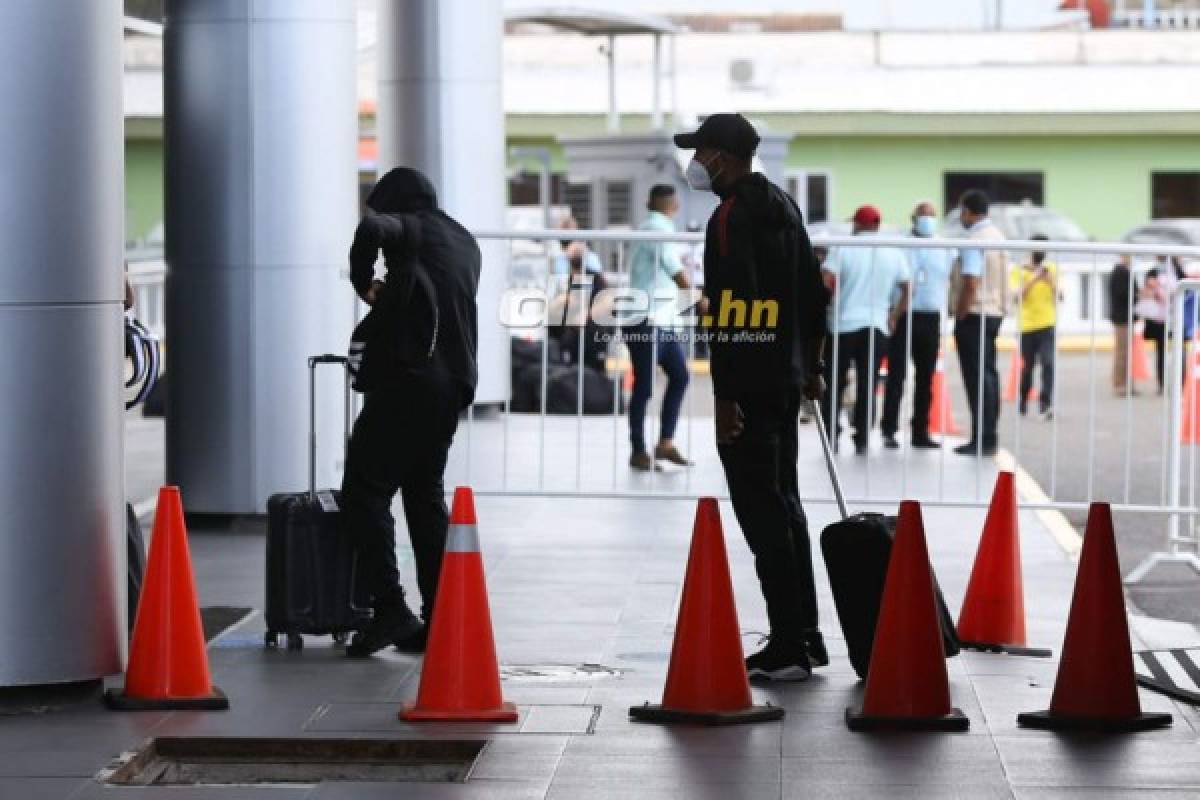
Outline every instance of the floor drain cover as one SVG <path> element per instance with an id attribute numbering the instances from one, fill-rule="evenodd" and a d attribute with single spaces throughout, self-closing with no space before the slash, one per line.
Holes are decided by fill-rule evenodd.
<path id="1" fill-rule="evenodd" d="M 622 670 L 595 664 L 586 663 L 584 664 L 551 664 L 503 665 L 500 670 L 502 680 L 510 681 L 548 681 L 592 680 L 597 678 L 620 677 Z"/>
<path id="2" fill-rule="evenodd" d="M 132 786 L 214 786 L 280 784 L 316 784 L 324 781 L 421 782 L 464 782 L 486 741 L 432 740 L 215 738 L 160 737 L 150 740 L 136 752 L 125 754 L 97 778 L 106 784 Z"/>

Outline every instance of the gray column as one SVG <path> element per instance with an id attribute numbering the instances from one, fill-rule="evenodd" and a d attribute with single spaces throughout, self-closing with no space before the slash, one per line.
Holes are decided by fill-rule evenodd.
<path id="1" fill-rule="evenodd" d="M 7 111 L 0 132 L 0 336 L 0 510 L 0 686 L 18 686 L 86 681 L 120 671 L 124 656 L 124 579 L 121 267 L 123 252 L 123 130 L 121 88 L 121 5 L 119 0 L 41 0 L 5 5 L 0 17 L 0 106 Z"/>
<path id="2" fill-rule="evenodd" d="M 357 218 L 355 8 L 353 0 L 173 0 L 167 4 L 165 39 L 166 300 L 168 396 L 167 431 L 167 479 L 180 485 L 188 512 L 230 514 L 263 513 L 268 494 L 307 488 L 307 356 L 324 351 L 345 353 L 350 327 L 351 289 L 346 275 L 347 251 Z M 318 483 L 325 487 L 337 481 L 343 457 L 340 377 L 329 370 L 318 376 Z"/>
<path id="3" fill-rule="evenodd" d="M 495 230 L 504 227 L 507 190 L 505 167 L 505 122 L 501 87 L 503 32 L 501 0 L 388 0 L 379 4 L 378 121 L 380 174 L 397 165 L 416 167 L 426 173 L 437 189 L 442 208 L 469 228 Z M 508 394 L 508 337 L 499 324 L 499 297 L 507 283 L 508 247 L 503 241 L 480 241 L 484 264 L 478 296 L 479 320 L 479 386 L 475 400 L 480 403 L 501 403 Z"/>

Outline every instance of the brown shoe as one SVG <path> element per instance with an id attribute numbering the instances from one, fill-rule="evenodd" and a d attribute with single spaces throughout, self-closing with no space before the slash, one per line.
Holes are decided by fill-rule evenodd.
<path id="1" fill-rule="evenodd" d="M 665 445 L 660 444 L 656 446 L 654 455 L 656 460 L 662 460 L 679 466 L 688 467 L 693 466 L 693 463 L 683 456 L 674 444 Z"/>
<path id="2" fill-rule="evenodd" d="M 640 451 L 632 454 L 629 461 L 629 466 L 633 469 L 639 471 L 649 471 L 659 469 L 648 452 L 644 451 Z"/>

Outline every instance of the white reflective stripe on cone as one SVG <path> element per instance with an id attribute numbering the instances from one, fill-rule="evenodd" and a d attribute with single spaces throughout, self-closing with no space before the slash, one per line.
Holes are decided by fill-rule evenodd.
<path id="1" fill-rule="evenodd" d="M 450 524 L 446 542 L 445 552 L 468 553 L 475 553 L 480 551 L 479 540 L 477 526 L 473 524 Z"/>

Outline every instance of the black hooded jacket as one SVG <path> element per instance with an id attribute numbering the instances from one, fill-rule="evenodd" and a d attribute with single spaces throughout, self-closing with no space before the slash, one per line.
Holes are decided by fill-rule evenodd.
<path id="1" fill-rule="evenodd" d="M 725 193 L 708 223 L 704 255 L 705 293 L 710 302 L 711 368 L 715 397 L 730 400 L 774 394 L 803 384 L 811 372 L 815 372 L 825 331 L 829 292 L 825 286 L 798 208 L 789 196 L 759 173 L 751 173 L 737 180 Z M 777 315 L 772 328 L 772 307 Z"/>
<path id="2" fill-rule="evenodd" d="M 371 384 L 401 382 L 405 374 L 433 369 L 446 372 L 460 390 L 462 408 L 472 403 L 477 382 L 477 317 L 476 296 L 481 268 L 481 254 L 475 239 L 462 225 L 438 208 L 435 188 L 421 172 L 401 166 L 382 176 L 366 200 L 368 211 L 358 226 L 350 252 L 350 279 L 359 296 L 365 296 L 374 278 L 374 263 L 381 248 L 387 269 L 385 286 L 365 323 L 371 336 L 388 335 L 390 347 L 387 358 L 389 375 L 382 379 L 377 376 Z"/>

